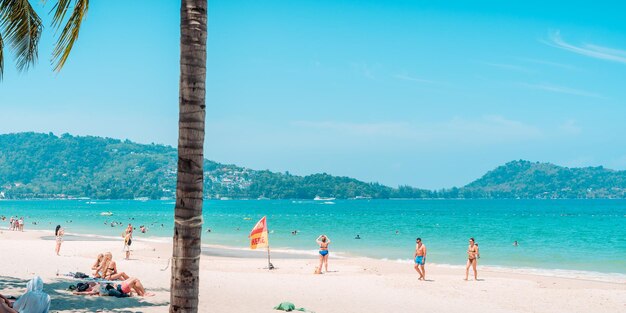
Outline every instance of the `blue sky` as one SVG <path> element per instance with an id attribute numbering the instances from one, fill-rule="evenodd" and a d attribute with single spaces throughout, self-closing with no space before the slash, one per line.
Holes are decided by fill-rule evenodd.
<path id="1" fill-rule="evenodd" d="M 209 2 L 206 158 L 222 162 L 299 174 L 325 172 L 393 185 L 406 184 L 429 189 L 464 185 L 499 165 L 518 158 L 569 166 L 602 166 L 626 170 L 626 87 L 626 20 L 622 19 L 626 4 L 615 1 L 520 1 L 512 4 L 499 1 L 230 1 Z M 93 1 L 78 42 L 64 70 L 53 74 L 49 61 L 54 32 L 46 28 L 41 44 L 38 64 L 27 73 L 18 73 L 9 52 L 0 92 L 0 133 L 31 131 L 95 135 L 174 145 L 177 141 L 179 6 L 176 0 Z M 48 9 L 34 3 L 46 22 Z"/>

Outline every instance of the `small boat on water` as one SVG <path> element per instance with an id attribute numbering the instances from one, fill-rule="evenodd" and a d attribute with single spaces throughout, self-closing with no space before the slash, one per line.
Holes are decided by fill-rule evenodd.
<path id="1" fill-rule="evenodd" d="M 331 197 L 323 197 L 317 196 L 312 200 L 317 201 L 332 201 L 336 199 L 337 198 Z"/>
<path id="2" fill-rule="evenodd" d="M 101 212 L 100 215 L 103 216 L 112 216 L 113 214 L 113 213 L 109 211 L 107 212 Z"/>

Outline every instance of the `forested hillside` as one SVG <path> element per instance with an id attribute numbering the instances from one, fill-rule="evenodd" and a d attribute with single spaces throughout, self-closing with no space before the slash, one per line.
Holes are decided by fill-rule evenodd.
<path id="1" fill-rule="evenodd" d="M 168 146 L 152 144 L 140 144 L 108 138 L 34 133 L 0 134 L 0 198 L 11 199 L 38 198 L 85 198 L 100 199 L 173 198 L 175 194 L 176 172 L 176 150 Z M 626 171 L 614 171 L 602 167 L 568 168 L 546 163 L 523 161 L 514 161 L 498 167 L 475 181 L 463 187 L 432 191 L 405 186 L 394 188 L 375 183 L 366 183 L 353 178 L 333 176 L 325 173 L 302 176 L 252 169 L 205 160 L 205 198 L 255 199 L 260 198 L 283 199 L 312 199 L 317 196 L 343 199 L 358 198 L 586 198 L 626 198 Z"/>

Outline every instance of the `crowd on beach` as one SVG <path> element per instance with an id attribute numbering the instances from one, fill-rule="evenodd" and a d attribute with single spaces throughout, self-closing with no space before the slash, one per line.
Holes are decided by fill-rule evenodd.
<path id="1" fill-rule="evenodd" d="M 142 297 L 154 295 L 147 292 L 140 279 L 136 277 L 132 277 L 123 271 L 119 270 L 111 252 L 99 253 L 91 267 L 91 276 L 81 273 L 69 273 L 64 275 L 78 280 L 76 284 L 72 284 L 67 288 L 75 295 L 104 296 L 111 296 L 119 298 L 130 297 L 136 295 Z M 27 283 L 26 293 L 19 297 L 7 296 L 0 294 L 0 313 L 44 313 L 49 311 L 50 303 L 50 296 L 43 291 L 43 280 L 38 276 L 36 276 Z M 123 251 L 127 261 L 130 257 L 133 228 L 131 223 L 122 234 L 124 241 Z M 61 246 L 63 242 L 64 229 L 58 224 L 55 229 L 55 255 L 60 255 Z M 24 220 L 11 217 L 11 224 L 16 226 L 13 230 L 24 230 L 14 221 Z M 139 227 L 144 232 L 144 226 Z"/>
<path id="2" fill-rule="evenodd" d="M 8 229 L 11 231 L 24 231 L 24 218 L 22 217 L 18 218 L 17 216 L 11 216 L 9 220 L 9 225 Z M 6 216 L 1 216 L 0 218 L 3 222 L 7 220 Z"/>
<path id="3" fill-rule="evenodd" d="M 138 278 L 130 276 L 124 272 L 118 270 L 117 264 L 113 259 L 111 252 L 99 253 L 94 263 L 90 268 L 93 272 L 91 281 L 76 284 L 74 295 L 96 295 L 105 296 L 126 297 L 132 296 L 134 292 L 140 297 L 153 295 L 146 292 L 144 286 Z"/>
<path id="4" fill-rule="evenodd" d="M 123 271 L 119 270 L 111 252 L 99 253 L 90 268 L 92 272 L 90 276 L 83 273 L 69 273 L 65 275 L 77 279 L 77 284 L 72 284 L 68 288 L 74 295 L 93 296 L 110 296 L 120 298 L 129 297 L 136 295 L 142 297 L 154 295 L 147 292 L 140 279 L 132 276 Z M 36 276 L 27 284 L 27 290 L 25 294 L 18 298 L 0 295 L 0 313 L 47 312 L 50 305 L 50 297 L 43 290 L 43 282 L 40 277 Z M 426 263 L 427 249 L 421 238 L 417 238 L 413 258 L 414 268 L 419 276 L 418 280 L 426 280 Z M 330 237 L 321 234 L 316 240 L 319 250 L 319 265 L 315 270 L 315 274 L 321 274 L 328 271 L 329 247 L 331 243 Z M 480 254 L 478 246 L 474 239 L 470 237 L 467 253 L 465 280 L 468 280 L 470 269 L 473 270 L 474 280 L 478 280 L 477 265 Z M 129 223 L 122 233 L 124 245 L 122 251 L 126 260 L 130 258 L 134 227 Z M 61 225 L 57 225 L 54 232 L 56 245 L 55 252 L 59 256 L 65 232 Z M 10 230 L 17 231 L 23 231 L 24 219 L 11 216 L 9 220 Z M 147 227 L 141 225 L 138 229 L 143 233 L 147 232 Z M 295 230 L 290 233 L 296 236 L 299 231 Z M 357 234 L 354 239 L 361 239 L 361 236 Z M 111 225 L 118 224 L 122 224 L 117 222 L 111 222 Z M 519 242 L 515 241 L 512 245 L 517 246 Z M 4 221 L 6 217 L 0 217 Z"/>
<path id="5" fill-rule="evenodd" d="M 414 268 L 419 275 L 418 280 L 426 281 L 426 272 L 425 267 L 427 250 L 421 238 L 417 237 L 416 240 L 416 245 L 413 257 L 414 263 Z M 474 238 L 469 238 L 469 243 L 467 251 L 467 256 L 465 280 L 468 280 L 470 268 L 473 270 L 474 276 L 474 280 L 478 280 L 477 267 L 478 260 L 480 257 L 479 247 Z M 316 242 L 319 246 L 319 265 L 315 270 L 314 274 L 322 274 L 322 268 L 324 268 L 326 273 L 328 270 L 329 245 L 331 241 L 327 235 L 320 235 L 316 240 Z M 362 239 L 358 234 L 354 239 Z M 513 245 L 518 247 L 518 243 L 516 240 Z M 295 235 L 295 231 L 291 233 Z"/>
<path id="6" fill-rule="evenodd" d="M 111 251 L 99 254 L 91 268 L 93 272 L 91 277 L 82 273 L 69 273 L 66 275 L 79 280 L 76 284 L 72 284 L 67 288 L 75 295 L 102 296 L 112 296 L 118 298 L 132 297 L 135 294 L 141 297 L 154 296 L 146 291 L 140 279 L 130 276 L 124 272 L 118 271 L 116 262 L 113 260 Z M 44 284 L 42 279 L 37 275 L 27 283 L 26 291 L 21 297 L 7 296 L 0 294 L 0 313 L 45 313 L 49 311 L 51 300 L 50 296 L 43 291 Z"/>
<path id="7" fill-rule="evenodd" d="M 129 223 L 127 227 L 122 234 L 122 238 L 124 239 L 124 244 L 123 251 L 125 254 L 125 259 L 129 261 L 131 251 L 130 247 L 132 243 L 133 226 Z M 60 249 L 63 242 L 63 237 L 65 232 L 61 225 L 57 225 L 54 233 L 56 245 L 55 248 L 55 252 L 57 256 L 60 256 Z M 142 225 L 140 228 L 141 232 L 144 233 L 148 230 Z"/>

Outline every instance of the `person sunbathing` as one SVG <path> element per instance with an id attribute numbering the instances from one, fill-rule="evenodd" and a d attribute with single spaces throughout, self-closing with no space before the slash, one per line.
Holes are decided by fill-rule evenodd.
<path id="1" fill-rule="evenodd" d="M 120 284 L 116 285 L 117 289 L 119 290 L 125 294 L 132 296 L 134 290 L 136 292 L 138 296 L 145 297 L 154 296 L 154 294 L 146 292 L 144 287 L 139 279 L 134 277 L 125 280 Z"/>
<path id="2" fill-rule="evenodd" d="M 13 302 L 2 296 L 0 300 L 0 313 L 46 313 L 49 311 L 50 303 L 50 296 L 43 291 L 43 280 L 38 276 L 36 276 L 27 283 L 26 293 Z"/>
<path id="3" fill-rule="evenodd" d="M 101 278 L 103 275 L 103 273 L 99 271 L 99 269 L 101 265 L 104 258 L 104 254 L 103 253 L 99 253 L 97 257 L 96 262 L 92 265 L 91 269 L 94 270 L 93 274 L 94 278 Z"/>
<path id="4" fill-rule="evenodd" d="M 102 287 L 101 289 L 100 285 L 94 282 L 88 283 L 88 288 L 83 291 L 74 291 L 73 294 L 76 295 L 98 295 L 122 297 L 129 297 L 133 295 L 133 292 L 142 297 L 146 297 L 153 296 L 154 294 L 146 292 L 144 286 L 138 278 L 130 278 L 118 284 L 106 283 L 108 284 L 101 283 Z M 103 288 L 109 290 L 104 295 L 101 290 L 102 289 Z"/>
<path id="5" fill-rule="evenodd" d="M 112 260 L 112 255 L 109 251 L 104 254 L 104 258 L 100 267 L 98 271 L 102 273 L 102 278 L 109 280 L 126 280 L 130 277 L 126 273 L 122 272 L 118 272 L 116 262 Z"/>
<path id="6" fill-rule="evenodd" d="M 100 295 L 100 285 L 94 282 L 90 282 L 86 284 L 88 284 L 88 288 L 82 291 L 74 291 L 73 294 L 76 295 Z"/>

